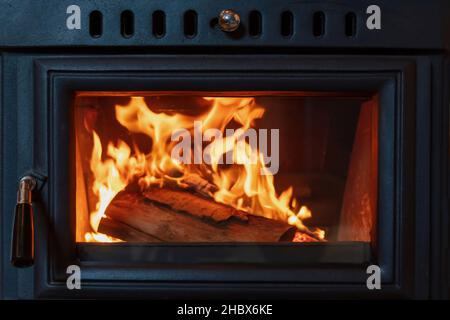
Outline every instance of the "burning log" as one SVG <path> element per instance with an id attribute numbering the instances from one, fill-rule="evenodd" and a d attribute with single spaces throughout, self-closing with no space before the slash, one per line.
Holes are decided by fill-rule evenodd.
<path id="1" fill-rule="evenodd" d="M 100 223 L 98 232 L 112 236 L 118 239 L 124 240 L 128 242 L 160 242 L 162 241 L 150 235 L 133 228 L 126 224 L 119 221 L 115 220 L 106 217 L 101 220 L 101 225 Z"/>
<path id="2" fill-rule="evenodd" d="M 209 196 L 218 190 L 216 186 L 205 179 L 203 179 L 200 175 L 196 174 L 191 174 L 184 177 L 183 182 L 187 184 L 191 188 L 192 188 L 197 192 L 205 196 Z"/>
<path id="3" fill-rule="evenodd" d="M 296 228 L 286 223 L 262 217 L 250 215 L 246 215 L 247 221 L 243 220 L 242 216 L 234 214 L 237 210 L 229 208 L 227 213 L 219 214 L 218 208 L 224 209 L 228 207 L 186 192 L 161 188 L 163 189 L 154 189 L 143 194 L 139 192 L 131 192 L 127 190 L 118 193 L 106 210 L 105 214 L 108 218 L 103 218 L 98 231 L 126 241 L 141 241 L 142 234 L 148 235 L 152 239 L 167 242 L 267 242 L 292 241 L 296 232 Z M 121 228 L 124 224 L 128 227 L 125 231 Z"/>
<path id="4" fill-rule="evenodd" d="M 218 190 L 217 186 L 211 183 L 206 179 L 202 177 L 197 173 L 191 173 L 187 174 L 184 174 L 182 178 L 178 181 L 172 180 L 168 180 L 164 182 L 165 187 L 174 188 L 176 189 L 181 187 L 183 190 L 192 192 L 200 195 L 204 197 L 209 198 Z M 176 177 L 182 175 L 182 173 L 176 170 L 171 170 L 169 176 Z"/>
<path id="5" fill-rule="evenodd" d="M 204 198 L 188 192 L 164 188 L 153 188 L 143 193 L 146 198 L 167 206 L 176 211 L 182 211 L 201 218 L 209 218 L 217 222 L 228 220 L 232 216 L 244 221 L 248 220 L 246 213 L 229 206 L 210 200 Z"/>

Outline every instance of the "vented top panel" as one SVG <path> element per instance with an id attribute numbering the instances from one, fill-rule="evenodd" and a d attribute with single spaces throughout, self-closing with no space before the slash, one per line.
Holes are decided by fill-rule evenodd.
<path id="1" fill-rule="evenodd" d="M 316 48 L 348 48 L 445 49 L 449 48 L 450 14 L 450 2 L 445 0 L 380 0 L 375 2 L 367 0 L 316 1 L 306 0 L 293 1 L 253 0 L 240 1 L 222 0 L 117 0 L 113 1 L 97 0 L 78 0 L 72 1 L 50 0 L 44 1 L 22 0 L 0 0 L 0 47 L 95 46 L 159 46 L 164 47 L 197 46 L 212 47 L 216 46 Z M 218 22 L 219 13 L 225 9 L 231 9 L 239 14 L 241 23 L 235 32 L 225 32 L 220 29 Z"/>

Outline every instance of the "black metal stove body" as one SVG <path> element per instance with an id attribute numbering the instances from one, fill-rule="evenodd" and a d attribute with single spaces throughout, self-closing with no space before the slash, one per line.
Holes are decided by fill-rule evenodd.
<path id="1" fill-rule="evenodd" d="M 450 9 L 446 1 L 379 1 L 375 8 L 370 1 L 342 1 L 338 3 L 323 1 L 288 2 L 254 1 L 231 3 L 224 1 L 121 1 L 109 2 L 80 0 L 75 3 L 64 1 L 0 1 L 1 88 L 0 112 L 1 144 L 1 216 L 0 296 L 4 298 L 179 297 L 291 297 L 448 298 L 448 114 L 449 92 L 447 51 L 450 43 L 446 16 Z M 380 131 L 377 246 L 368 255 L 366 248 L 342 245 L 330 246 L 325 250 L 311 246 L 302 249 L 300 258 L 290 258 L 297 248 L 265 246 L 233 246 L 131 245 L 118 247 L 95 244 L 80 246 L 75 243 L 75 214 L 72 177 L 71 108 L 73 93 L 77 91 L 256 91 L 260 90 L 372 92 L 378 94 L 380 101 L 379 127 Z M 35 226 L 35 259 L 33 268 L 17 269 L 9 263 L 16 190 L 20 178 L 28 174 L 37 178 L 33 199 Z M 221 31 L 218 16 L 222 9 L 232 9 L 240 15 L 240 26 L 232 32 Z M 381 266 L 382 290 L 368 290 L 366 268 L 371 262 Z M 83 290 L 67 290 L 67 265 L 81 265 Z M 346 260 L 349 250 L 358 253 L 357 258 Z M 187 11 L 195 11 L 194 17 L 185 16 Z"/>

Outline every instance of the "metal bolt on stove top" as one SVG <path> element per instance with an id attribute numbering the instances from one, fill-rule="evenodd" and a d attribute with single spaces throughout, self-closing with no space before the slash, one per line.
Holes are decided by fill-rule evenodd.
<path id="1" fill-rule="evenodd" d="M 225 32 L 232 32 L 238 29 L 240 24 L 240 18 L 239 14 L 234 11 L 230 9 L 225 9 L 220 12 L 219 17 L 219 25 L 221 30 Z"/>

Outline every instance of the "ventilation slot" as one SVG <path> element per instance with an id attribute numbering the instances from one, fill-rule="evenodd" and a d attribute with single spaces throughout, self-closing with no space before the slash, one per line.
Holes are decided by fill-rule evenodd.
<path id="1" fill-rule="evenodd" d="M 134 33 L 134 15 L 132 11 L 128 10 L 122 12 L 121 17 L 121 33 L 123 37 L 128 38 L 132 37 Z"/>
<path id="2" fill-rule="evenodd" d="M 185 12 L 184 17 L 184 33 L 187 38 L 192 38 L 196 36 L 197 32 L 197 25 L 198 21 L 197 13 L 193 10 L 189 10 Z"/>
<path id="3" fill-rule="evenodd" d="M 259 11 L 254 10 L 249 13 L 249 35 L 253 37 L 257 37 L 261 35 L 262 29 L 262 17 Z"/>
<path id="4" fill-rule="evenodd" d="M 280 31 L 282 36 L 286 37 L 290 37 L 293 35 L 293 31 L 294 19 L 293 15 L 291 11 L 283 11 L 281 15 L 281 29 Z"/>
<path id="5" fill-rule="evenodd" d="M 315 37 L 319 37 L 324 35 L 325 33 L 325 15 L 323 12 L 319 11 L 320 12 L 315 12 L 313 16 L 313 34 Z"/>
<path id="6" fill-rule="evenodd" d="M 152 13 L 152 29 L 153 35 L 157 38 L 162 38 L 165 34 L 166 30 L 165 29 L 165 14 L 162 10 L 158 10 Z"/>
<path id="7" fill-rule="evenodd" d="M 102 13 L 99 11 L 95 10 L 90 13 L 89 18 L 89 29 L 90 35 L 94 38 L 96 38 L 101 37 L 103 30 L 103 20 Z"/>
<path id="8" fill-rule="evenodd" d="M 351 12 L 350 12 L 346 14 L 345 19 L 345 32 L 346 36 L 350 37 L 354 37 L 356 34 L 356 26 L 357 20 L 356 22 L 356 17 L 355 13 Z"/>

